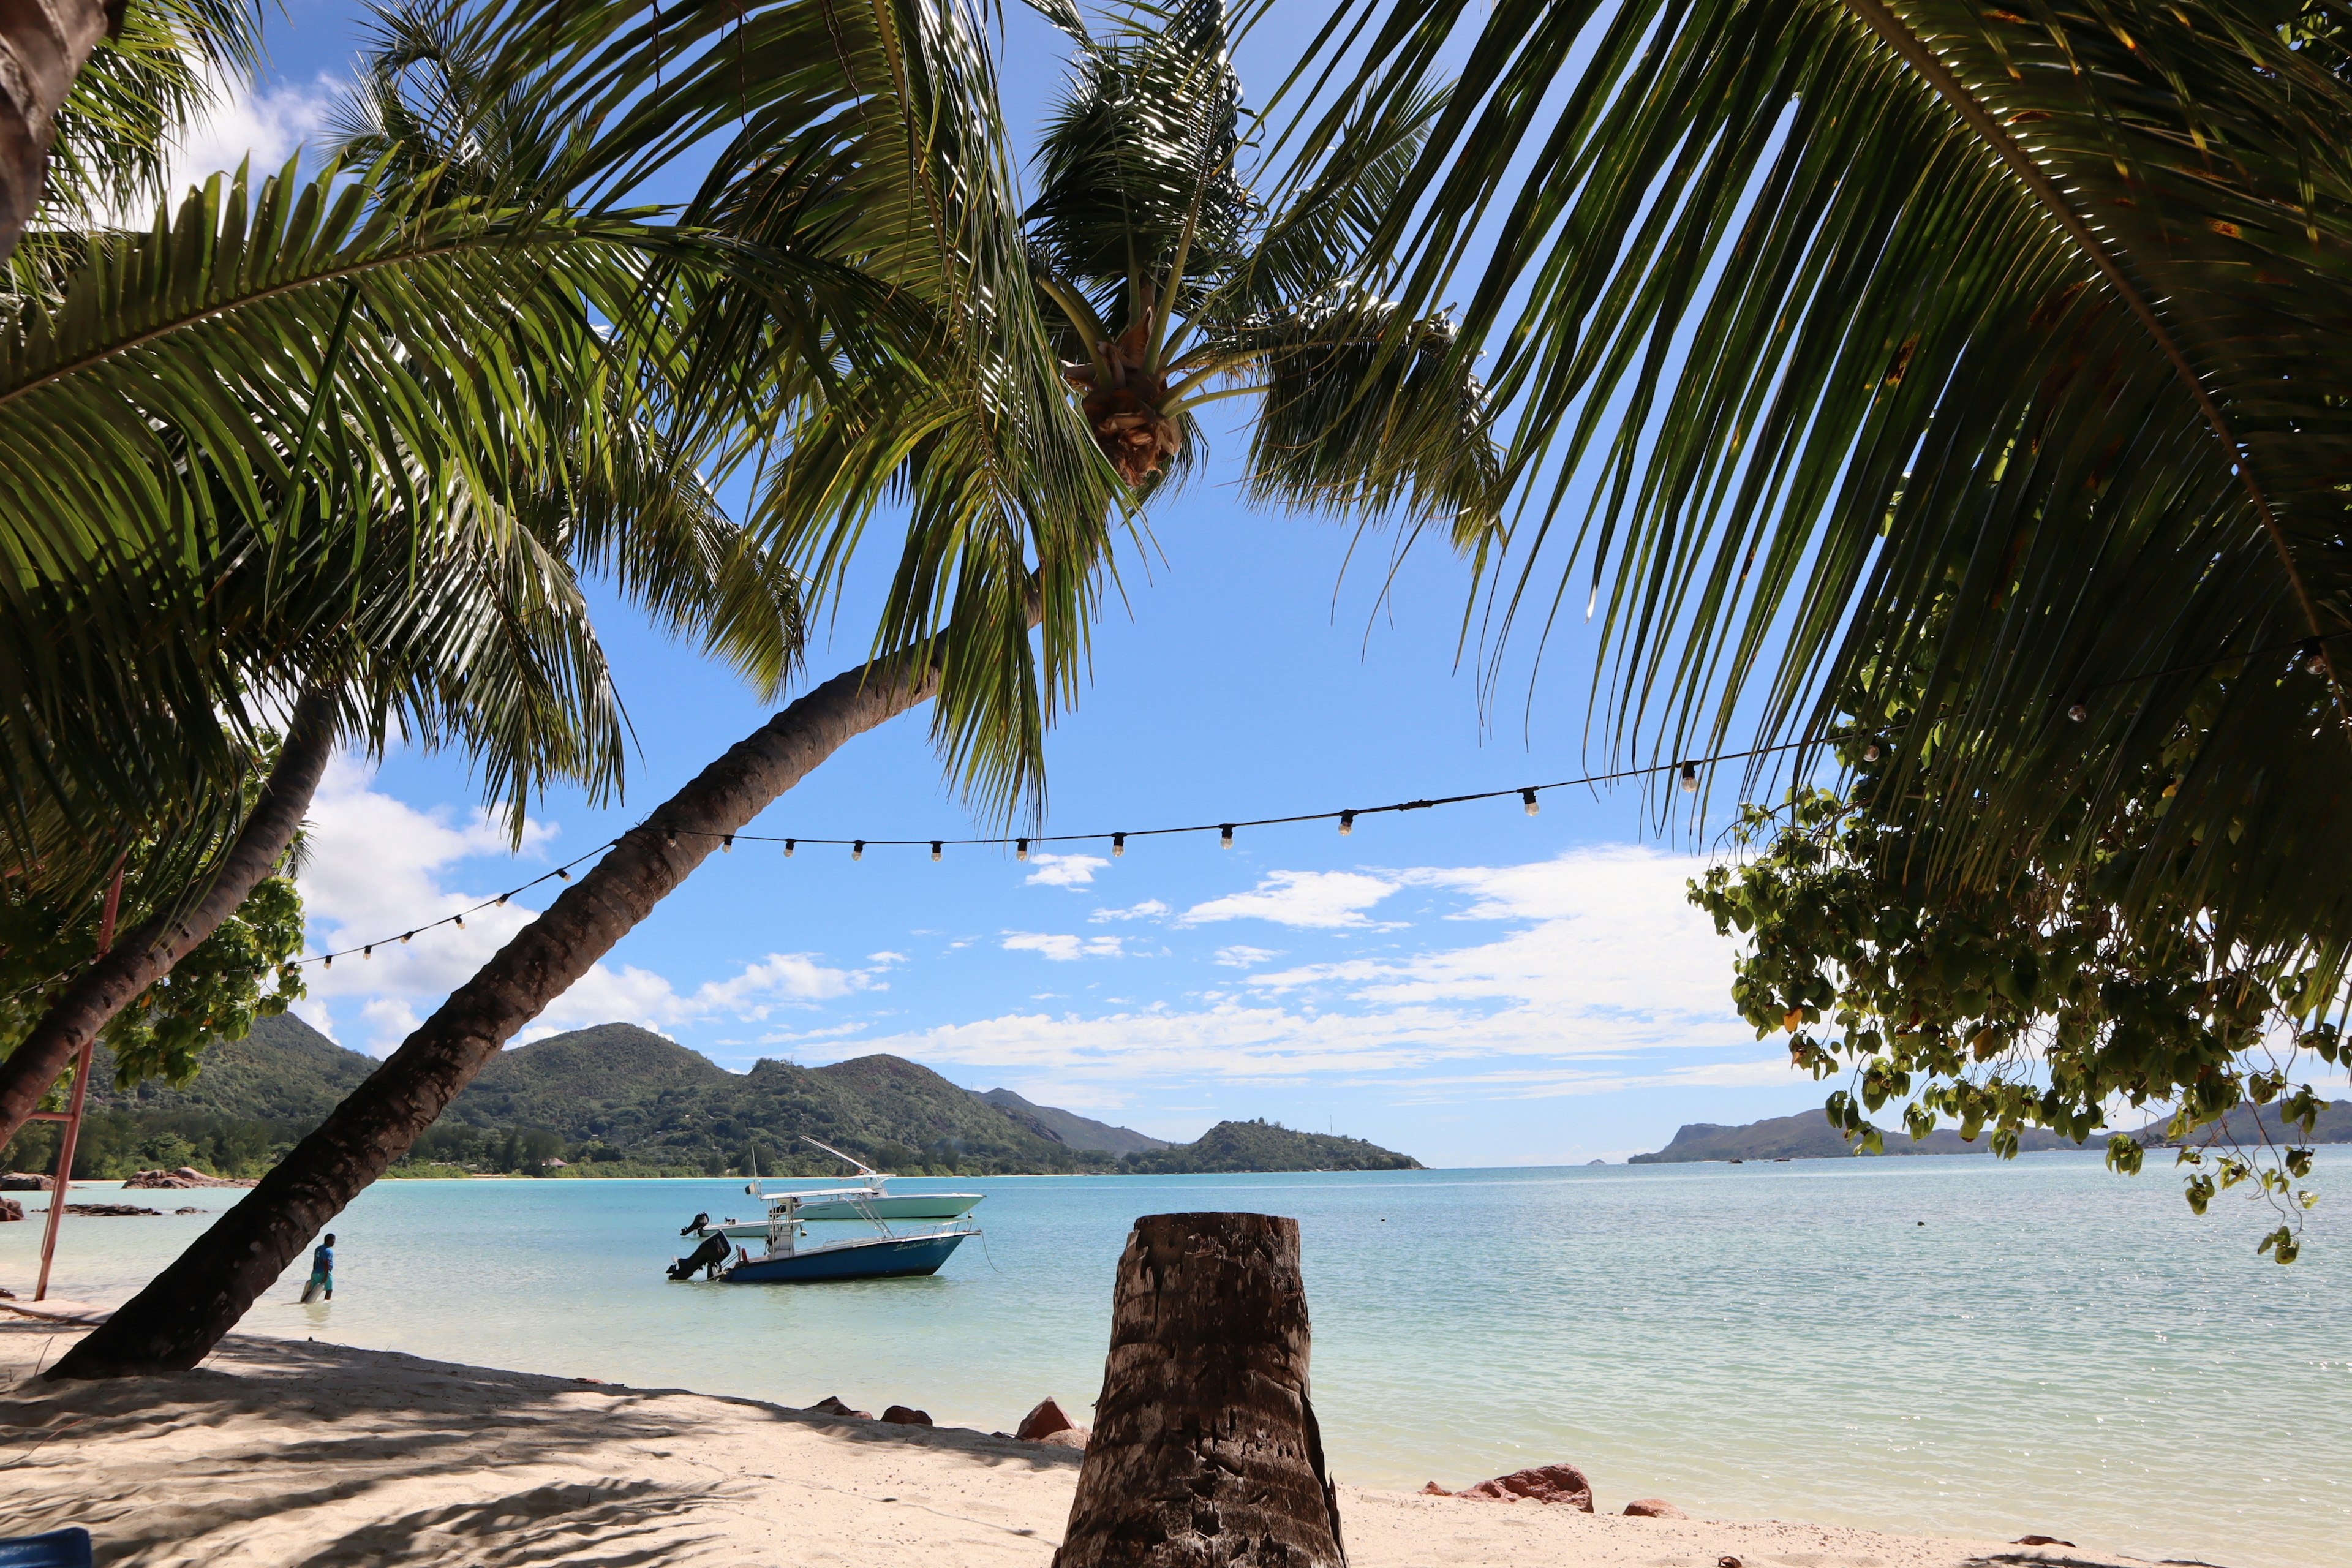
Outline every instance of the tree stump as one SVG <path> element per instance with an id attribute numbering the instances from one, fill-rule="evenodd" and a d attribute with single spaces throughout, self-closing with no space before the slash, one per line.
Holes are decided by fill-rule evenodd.
<path id="1" fill-rule="evenodd" d="M 1308 1391 L 1309 1331 L 1295 1219 L 1250 1214 L 1202 1213 L 1148 1215 L 1136 1222 L 1118 1268 L 1105 1381 L 1064 1544 L 1053 1561 L 1057 1568 L 1345 1568 L 1335 1492 L 1328 1479 Z"/>

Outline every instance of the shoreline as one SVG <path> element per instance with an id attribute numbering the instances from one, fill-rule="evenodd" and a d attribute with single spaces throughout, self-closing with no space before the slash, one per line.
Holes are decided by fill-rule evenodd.
<path id="1" fill-rule="evenodd" d="M 71 1342 L 77 1325 L 0 1316 L 0 1442 L 12 1482 L 0 1515 L 11 1534 L 82 1524 L 98 1539 L 101 1562 L 128 1565 L 403 1563 L 463 1568 L 611 1563 L 852 1565 L 861 1568 L 1045 1568 L 1060 1538 L 1081 1459 L 1076 1451 L 964 1429 L 845 1419 L 750 1398 L 523 1373 L 290 1338 L 235 1334 L 197 1371 L 167 1378 L 50 1385 L 31 1375 Z M 1769 1521 L 1663 1520 L 1358 1489 L 1339 1487 L 1349 1561 L 1358 1568 L 1704 1568 L 1733 1556 L 1750 1568 L 1982 1568 L 1990 1560 L 2141 1568 L 2140 1560 L 2071 1550 Z"/>

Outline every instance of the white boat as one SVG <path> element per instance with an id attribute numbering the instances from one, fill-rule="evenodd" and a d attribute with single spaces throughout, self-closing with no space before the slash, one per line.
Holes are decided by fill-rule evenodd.
<path id="1" fill-rule="evenodd" d="M 950 1221 L 965 1215 L 986 1195 L 979 1193 L 891 1193 L 886 1184 L 895 1178 L 804 1134 L 803 1140 L 852 1166 L 859 1174 L 835 1187 L 768 1193 L 757 1178 L 746 1185 L 747 1194 L 763 1199 L 772 1218 L 787 1196 L 793 1201 L 795 1217 L 801 1221 L 913 1220 Z M 769 1233 L 769 1220 L 740 1222 L 731 1219 L 709 1227 L 736 1240 L 764 1239 Z"/>
<path id="2" fill-rule="evenodd" d="M 698 1221 L 686 1232 L 704 1237 L 694 1254 L 676 1259 L 667 1272 L 672 1280 L 688 1280 L 699 1271 L 708 1279 L 732 1283 L 809 1283 L 921 1276 L 935 1273 L 966 1237 L 980 1233 L 971 1225 L 932 1226 L 912 1234 L 895 1233 L 872 1208 L 867 1195 L 878 1188 L 870 1184 L 853 1188 L 831 1187 L 770 1194 L 770 1218 L 757 1226 L 708 1226 Z M 805 1220 L 812 1199 L 818 1205 L 846 1207 L 873 1226 L 877 1235 L 812 1243 Z M 758 1252 L 745 1243 L 759 1241 Z"/>

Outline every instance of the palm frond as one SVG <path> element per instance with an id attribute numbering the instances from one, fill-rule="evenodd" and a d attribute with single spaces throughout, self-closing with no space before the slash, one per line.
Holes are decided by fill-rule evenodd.
<path id="1" fill-rule="evenodd" d="M 1407 250 L 1406 303 L 1433 298 L 1480 234 L 1496 238 L 1464 317 L 1464 343 L 1496 346 L 1492 386 L 1517 420 L 1512 472 L 1538 489 L 1504 603 L 1545 621 L 1589 592 L 1612 651 L 1600 685 L 1618 742 L 1685 754 L 1729 735 L 1751 701 L 1765 737 L 1824 733 L 1865 661 L 1916 665 L 1925 700 L 1895 743 L 1943 799 L 1974 802 L 1968 830 L 1942 840 L 1938 873 L 1965 882 L 2024 862 L 2063 802 L 2120 811 L 2155 767 L 2179 780 L 2140 898 L 2209 910 L 2228 937 L 2263 943 L 2352 932 L 2352 901 L 2320 870 L 2344 853 L 2332 783 L 2351 759 L 2336 662 L 2352 617 L 2343 474 L 2352 374 L 2335 348 L 2352 325 L 2352 91 L 2277 7 L 2232 1 L 1983 10 L 1942 0 L 1646 0 L 1612 10 L 1503 0 L 1473 23 L 1458 0 L 1402 0 L 1377 29 L 1368 67 L 1307 145 L 1335 145 L 1361 108 L 1424 90 L 1457 31 L 1473 32 L 1458 83 L 1376 244 Z M 2216 692 L 2214 662 L 2320 638 L 2316 676 L 2272 651 Z M 1570 479 L 1593 496 L 1582 517 L 1564 508 Z"/>

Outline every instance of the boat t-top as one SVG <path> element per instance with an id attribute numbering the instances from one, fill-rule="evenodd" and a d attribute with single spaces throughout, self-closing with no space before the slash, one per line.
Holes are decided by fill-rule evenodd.
<path id="1" fill-rule="evenodd" d="M 852 1167 L 858 1174 L 845 1184 L 818 1189 L 799 1189 L 798 1219 L 814 1221 L 909 1220 L 953 1220 L 966 1215 L 986 1194 L 976 1193 L 891 1193 L 887 1184 L 895 1178 L 805 1134 L 803 1140 Z M 730 1222 L 712 1227 L 734 1240 L 758 1240 L 767 1236 L 767 1221 Z M 746 1187 L 747 1194 L 773 1203 L 784 1194 L 765 1191 L 756 1176 Z"/>

